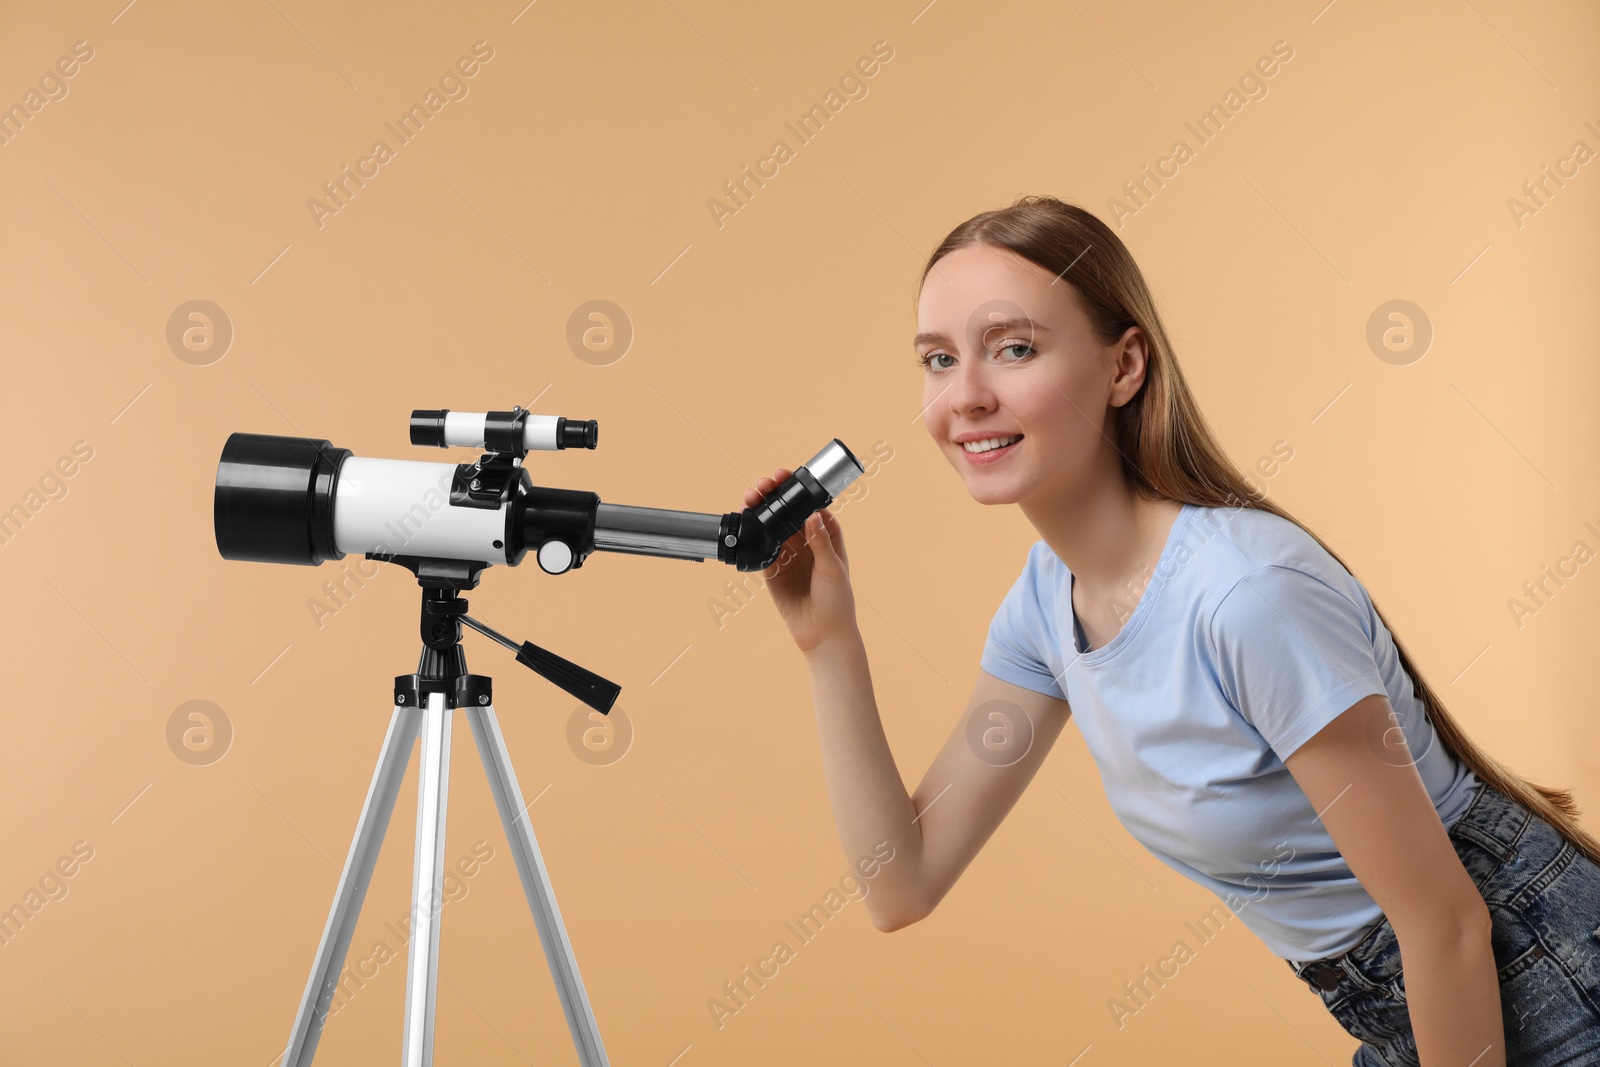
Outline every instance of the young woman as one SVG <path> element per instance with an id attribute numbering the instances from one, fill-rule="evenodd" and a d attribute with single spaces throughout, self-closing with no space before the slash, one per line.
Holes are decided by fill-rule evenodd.
<path id="1" fill-rule="evenodd" d="M 980 504 L 1017 504 L 1041 536 L 992 620 L 968 707 L 914 794 L 907 796 L 878 716 L 838 519 L 820 512 L 764 574 L 775 605 L 809 666 L 829 796 L 846 853 L 854 859 L 888 840 L 897 860 L 881 867 L 867 904 L 877 927 L 889 932 L 928 916 L 1014 805 L 1072 715 L 1121 823 L 1163 862 L 1216 892 L 1361 1042 L 1353 1063 L 1450 1067 L 1600 1063 L 1600 842 L 1580 827 L 1571 795 L 1525 781 L 1476 746 L 1453 720 L 1338 555 L 1248 484 L 1213 437 L 1184 378 L 1141 272 L 1117 236 L 1089 212 L 1050 197 L 1024 197 L 1010 207 L 977 215 L 952 231 L 924 266 L 917 309 L 925 427 Z M 791 473 L 781 468 L 745 496 L 752 506 Z"/>

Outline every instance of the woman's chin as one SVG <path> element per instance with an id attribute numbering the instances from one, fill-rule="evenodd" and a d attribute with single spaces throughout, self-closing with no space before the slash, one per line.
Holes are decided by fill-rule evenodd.
<path id="1" fill-rule="evenodd" d="M 969 479 L 967 485 L 969 493 L 976 502 L 986 505 L 1003 505 L 1017 503 L 1025 494 L 1009 479 L 989 479 L 979 477 Z"/>

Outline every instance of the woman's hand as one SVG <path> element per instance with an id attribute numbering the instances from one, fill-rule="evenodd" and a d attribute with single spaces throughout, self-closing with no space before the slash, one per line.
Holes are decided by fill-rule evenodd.
<path id="1" fill-rule="evenodd" d="M 827 641 L 856 630 L 854 595 L 849 579 L 847 554 L 838 520 L 826 508 L 809 517 L 804 527 L 785 542 L 774 563 L 762 572 L 772 598 L 795 643 L 803 653 L 809 653 Z M 745 506 L 755 507 L 793 473 L 780 467 L 771 478 L 759 478 L 756 489 L 745 492 Z"/>

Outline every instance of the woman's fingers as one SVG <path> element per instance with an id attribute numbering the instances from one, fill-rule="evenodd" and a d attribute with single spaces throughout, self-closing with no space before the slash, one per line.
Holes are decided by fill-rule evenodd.
<path id="1" fill-rule="evenodd" d="M 742 497 L 747 507 L 754 507 L 760 503 L 784 480 L 791 476 L 792 472 L 783 468 L 779 468 L 774 471 L 774 478 L 761 477 L 757 480 L 755 489 L 746 491 Z"/>
<path id="2" fill-rule="evenodd" d="M 775 470 L 773 478 L 762 477 L 757 480 L 755 490 L 747 490 L 743 498 L 751 507 L 763 500 L 782 481 L 788 478 L 792 473 L 786 469 L 780 468 Z"/>
<path id="3" fill-rule="evenodd" d="M 755 489 L 746 491 L 743 498 L 747 506 L 755 507 L 775 487 L 775 483 L 766 478 L 758 478 Z"/>

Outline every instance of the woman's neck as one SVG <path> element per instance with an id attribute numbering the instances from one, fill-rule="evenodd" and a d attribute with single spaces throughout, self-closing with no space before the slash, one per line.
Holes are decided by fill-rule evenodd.
<path id="1" fill-rule="evenodd" d="M 1072 573 L 1080 595 L 1088 599 L 1103 598 L 1104 594 L 1126 588 L 1129 581 L 1142 590 L 1159 558 L 1183 504 L 1171 499 L 1152 500 L 1138 495 L 1120 478 L 1077 497 L 1064 499 L 1058 496 L 1045 505 L 1024 501 L 1020 506 L 1043 540 Z"/>

